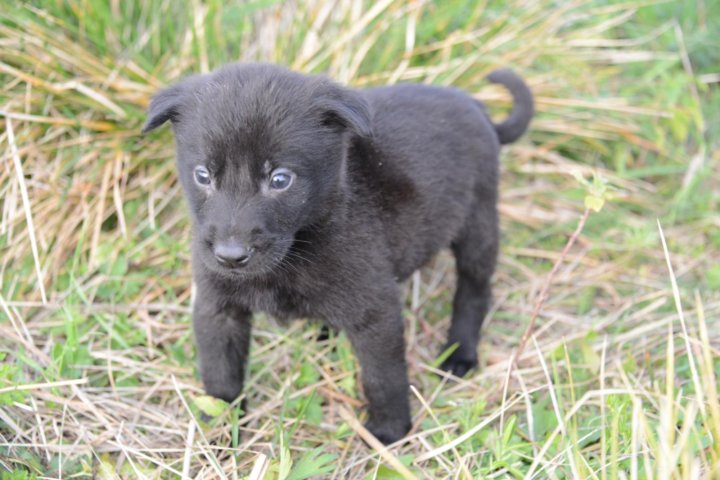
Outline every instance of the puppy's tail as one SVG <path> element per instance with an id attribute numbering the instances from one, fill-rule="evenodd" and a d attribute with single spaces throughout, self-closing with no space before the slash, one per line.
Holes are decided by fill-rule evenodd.
<path id="1" fill-rule="evenodd" d="M 513 107 L 511 112 L 507 119 L 501 123 L 497 124 L 493 124 L 498 135 L 499 140 L 501 144 L 508 144 L 518 139 L 526 130 L 534 113 L 534 105 L 532 93 L 522 78 L 509 69 L 500 69 L 492 72 L 487 78 L 490 82 L 503 85 L 509 90 L 513 98 Z"/>

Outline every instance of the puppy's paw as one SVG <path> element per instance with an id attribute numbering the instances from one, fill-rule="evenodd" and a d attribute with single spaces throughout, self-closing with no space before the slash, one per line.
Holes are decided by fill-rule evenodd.
<path id="1" fill-rule="evenodd" d="M 385 445 L 391 444 L 403 438 L 412 427 L 411 421 L 387 421 L 381 422 L 370 419 L 364 426 L 381 442 Z"/>
<path id="2" fill-rule="evenodd" d="M 460 378 L 464 377 L 467 372 L 476 368 L 478 364 L 477 356 L 464 354 L 458 349 L 451 354 L 441 365 L 440 368 Z"/>

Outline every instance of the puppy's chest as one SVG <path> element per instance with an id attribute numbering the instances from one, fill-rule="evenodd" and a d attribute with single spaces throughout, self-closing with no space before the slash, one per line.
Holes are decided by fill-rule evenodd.
<path id="1" fill-rule="evenodd" d="M 241 300 L 249 306 L 252 311 L 269 313 L 280 320 L 289 320 L 302 317 L 319 317 L 319 313 L 321 300 L 312 289 L 302 288 L 302 285 L 287 285 L 280 282 L 274 284 L 262 285 L 255 285 L 242 289 Z"/>

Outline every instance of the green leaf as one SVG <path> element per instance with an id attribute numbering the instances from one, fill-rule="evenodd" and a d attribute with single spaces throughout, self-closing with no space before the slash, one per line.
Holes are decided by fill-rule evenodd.
<path id="1" fill-rule="evenodd" d="M 97 470 L 97 478 L 104 480 L 115 480 L 120 478 L 117 474 L 115 470 L 115 466 L 109 454 L 105 453 L 100 457 L 99 464 Z"/>
<path id="2" fill-rule="evenodd" d="M 711 289 L 716 290 L 720 289 L 720 266 L 716 265 L 709 268 L 706 274 L 707 281 L 708 285 Z"/>
<path id="3" fill-rule="evenodd" d="M 400 473 L 393 469 L 385 465 L 380 465 L 377 471 L 376 479 L 381 480 L 400 480 L 405 479 Z"/>
<path id="4" fill-rule="evenodd" d="M 515 426 L 517 419 L 516 415 L 512 415 L 507 421 L 504 427 L 502 435 L 502 445 L 504 449 L 510 445 L 511 441 L 512 434 L 514 433 Z"/>
<path id="5" fill-rule="evenodd" d="M 435 368 L 439 368 L 446 359 L 450 357 L 455 350 L 460 346 L 457 342 L 449 346 L 446 350 L 445 350 L 433 361 L 431 365 Z"/>
<path id="6" fill-rule="evenodd" d="M 582 290 L 579 294 L 578 302 L 577 307 L 577 312 L 579 315 L 583 315 L 589 312 L 593 305 L 593 302 L 597 293 L 597 287 L 590 287 Z"/>
<path id="7" fill-rule="evenodd" d="M 599 212 L 602 208 L 605 202 L 604 198 L 591 195 L 587 195 L 584 200 L 585 207 L 594 211 Z"/>
<path id="8" fill-rule="evenodd" d="M 601 359 L 599 355 L 593 350 L 590 344 L 587 340 L 588 339 L 584 339 L 579 342 L 579 345 L 584 363 L 586 364 L 587 368 L 596 373 L 599 373 L 601 364 Z"/>
<path id="9" fill-rule="evenodd" d="M 582 173 L 578 170 L 572 170 L 571 173 L 574 178 L 581 184 L 586 188 L 590 188 L 590 183 L 583 177 Z"/>
<path id="10" fill-rule="evenodd" d="M 386 465 L 382 464 L 378 468 L 376 476 L 365 477 L 368 478 L 372 478 L 380 480 L 398 480 L 406 478 L 394 469 Z M 416 457 L 414 454 L 410 454 L 398 456 L 398 460 L 420 479 L 424 476 L 410 467 Z"/>
<path id="11" fill-rule="evenodd" d="M 228 405 L 225 401 L 211 396 L 206 395 L 202 395 L 195 398 L 194 403 L 201 412 L 213 418 L 218 416 L 224 412 Z"/>
<path id="12" fill-rule="evenodd" d="M 323 447 L 319 447 L 308 452 L 295 462 L 295 465 L 285 480 L 302 480 L 310 478 L 316 478 L 317 476 L 324 475 L 334 470 L 335 466 L 334 462 L 337 457 L 335 454 L 322 454 Z"/>
<path id="13" fill-rule="evenodd" d="M 302 363 L 300 370 L 300 375 L 296 382 L 298 387 L 304 387 L 312 384 L 317 382 L 320 377 L 320 375 L 313 364 L 306 361 Z"/>
<path id="14" fill-rule="evenodd" d="M 597 196 L 603 196 L 607 190 L 607 180 L 600 175 L 594 172 L 593 180 L 591 188 L 592 193 Z"/>
<path id="15" fill-rule="evenodd" d="M 281 437 L 280 462 L 276 465 L 276 469 L 278 474 L 278 480 L 288 480 L 289 475 L 293 464 L 289 449 L 284 445 L 284 442 Z"/>

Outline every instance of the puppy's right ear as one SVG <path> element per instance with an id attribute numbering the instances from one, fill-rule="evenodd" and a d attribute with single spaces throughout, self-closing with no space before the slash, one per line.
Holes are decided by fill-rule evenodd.
<path id="1" fill-rule="evenodd" d="M 168 120 L 172 121 L 176 119 L 179 114 L 179 110 L 184 92 L 184 88 L 182 82 L 162 90 L 152 97 L 150 105 L 148 109 L 148 117 L 142 129 L 142 133 L 146 133 L 155 129 L 163 124 Z"/>

